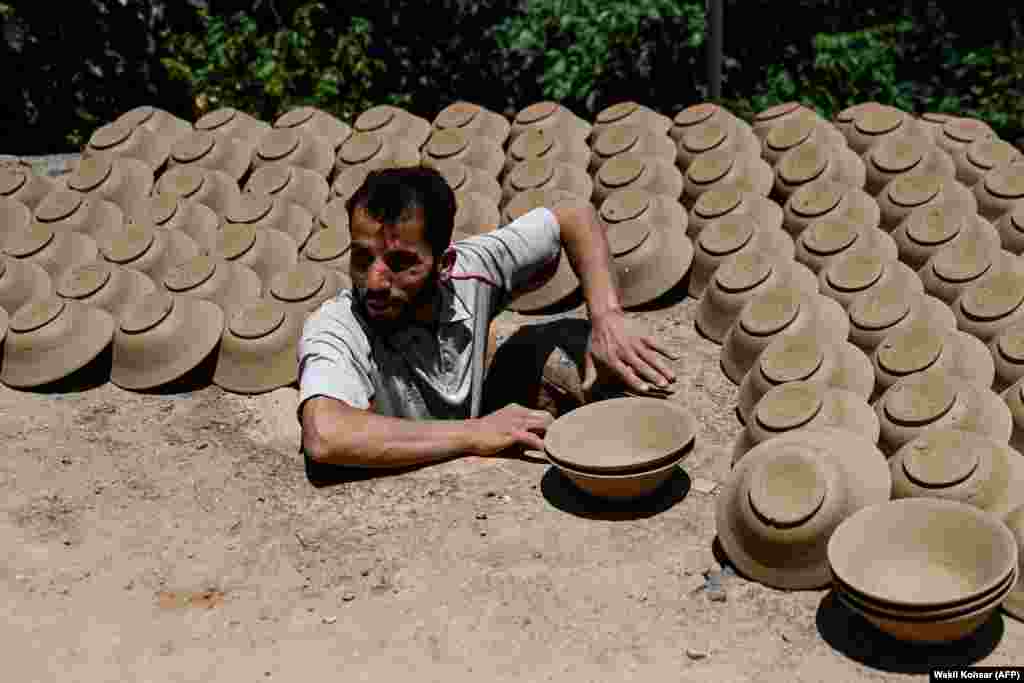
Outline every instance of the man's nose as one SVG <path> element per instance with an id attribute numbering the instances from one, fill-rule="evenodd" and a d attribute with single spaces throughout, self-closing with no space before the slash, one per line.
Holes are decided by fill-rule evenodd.
<path id="1" fill-rule="evenodd" d="M 383 260 L 377 259 L 371 264 L 368 273 L 367 287 L 372 290 L 390 289 L 392 273 Z"/>

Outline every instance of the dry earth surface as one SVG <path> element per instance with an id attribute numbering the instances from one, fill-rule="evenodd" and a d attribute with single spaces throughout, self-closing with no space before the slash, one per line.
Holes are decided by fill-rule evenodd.
<path id="1" fill-rule="evenodd" d="M 943 647 L 915 647 L 894 642 L 838 606 L 827 591 L 787 592 L 773 590 L 723 571 L 713 553 L 715 484 L 725 480 L 729 467 L 728 448 L 739 427 L 732 413 L 736 392 L 717 369 L 718 348 L 696 336 L 693 328 L 694 300 L 684 299 L 651 312 L 630 314 L 678 353 L 679 392 L 673 399 L 689 407 L 701 423 L 700 446 L 664 494 L 642 504 L 610 507 L 581 497 L 550 466 L 524 460 L 468 458 L 388 476 L 370 477 L 339 471 L 307 471 L 299 454 L 294 389 L 253 398 L 230 395 L 213 386 L 156 395 L 127 393 L 110 384 L 44 394 L 0 389 L 0 436 L 7 445 L 0 467 L 0 536 L 5 557 L 0 565 L 0 630 L 8 681 L 298 681 L 343 676 L 343 680 L 498 681 L 860 681 L 925 680 L 931 666 L 1024 664 L 1024 625 L 999 614 L 970 640 Z"/>

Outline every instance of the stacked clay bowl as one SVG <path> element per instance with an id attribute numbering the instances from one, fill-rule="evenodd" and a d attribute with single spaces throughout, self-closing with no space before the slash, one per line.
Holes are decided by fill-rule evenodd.
<path id="1" fill-rule="evenodd" d="M 687 231 L 690 238 L 696 238 L 705 227 L 719 219 L 740 214 L 750 214 L 761 226 L 775 229 L 781 228 L 785 220 L 782 208 L 770 199 L 745 190 L 739 184 L 733 183 L 719 186 L 701 194 L 690 210 Z"/>
<path id="2" fill-rule="evenodd" d="M 698 425 L 693 416 L 680 406 L 668 400 L 636 397 L 608 399 L 589 404 L 567 413 L 556 420 L 548 428 L 544 439 L 546 456 L 551 463 L 580 490 L 594 497 L 615 500 L 634 499 L 654 493 L 674 475 L 681 461 L 693 451 L 697 438 Z"/>
<path id="3" fill-rule="evenodd" d="M 783 227 L 796 238 L 812 223 L 830 218 L 846 220 L 859 227 L 876 228 L 880 222 L 880 211 L 876 201 L 863 190 L 844 183 L 831 180 L 820 180 L 799 188 L 787 200 L 783 208 L 784 212 Z"/>
<path id="4" fill-rule="evenodd" d="M 732 470 L 716 501 L 716 523 L 718 538 L 727 556 L 743 575 L 768 586 L 785 590 L 812 590 L 827 587 L 831 579 L 827 549 L 837 527 L 860 510 L 890 500 L 891 478 L 887 461 L 867 436 L 834 428 L 795 430 L 762 442 L 747 452 Z"/>
<path id="5" fill-rule="evenodd" d="M 712 222 L 695 237 L 694 244 L 694 256 L 688 286 L 688 293 L 694 297 L 701 297 L 717 269 L 727 260 L 736 254 L 755 252 L 769 254 L 782 261 L 790 261 L 794 259 L 795 250 L 792 238 L 780 229 L 757 219 L 757 215 L 746 213 L 732 213 Z"/>
<path id="6" fill-rule="evenodd" d="M 683 128 L 676 142 L 676 162 L 680 170 L 685 174 L 695 159 L 704 154 L 716 151 L 731 151 L 742 157 L 760 157 L 761 143 L 746 124 L 740 125 L 735 117 L 729 117 L 713 117 L 709 120 Z M 682 111 L 676 120 L 686 117 Z"/>
<path id="7" fill-rule="evenodd" d="M 894 258 L 892 252 L 881 242 L 875 245 L 868 245 L 850 250 L 834 259 L 818 273 L 821 293 L 840 303 L 847 311 L 856 298 L 883 288 L 896 288 L 908 293 L 924 291 L 924 286 L 919 276 L 909 266 Z"/>
<path id="8" fill-rule="evenodd" d="M 509 145 L 505 157 L 503 172 L 507 175 L 517 164 L 536 159 L 548 159 L 556 162 L 565 163 L 587 171 L 592 159 L 592 152 L 586 140 L 576 135 L 559 135 L 557 129 L 535 128 L 526 130 Z"/>
<path id="9" fill-rule="evenodd" d="M 897 261 L 899 255 L 897 245 L 890 235 L 868 223 L 856 223 L 844 215 L 816 220 L 800 233 L 795 242 L 795 259 L 819 275 L 837 261 L 857 252 L 864 251 L 875 254 L 885 262 Z"/>
<path id="10" fill-rule="evenodd" d="M 938 643 L 955 641 L 968 636 L 989 620 L 993 613 L 1014 589 L 1018 579 L 1018 545 L 1012 532 L 999 517 L 961 501 L 932 498 L 905 498 L 867 506 L 844 520 L 835 530 L 827 544 L 827 555 L 838 600 L 884 632 L 905 641 Z M 920 471 L 932 474 L 927 463 L 921 462 Z"/>
<path id="11" fill-rule="evenodd" d="M 912 212 L 920 207 L 933 206 L 947 202 L 953 202 L 966 206 L 969 212 L 974 213 L 978 208 L 978 200 L 970 190 L 952 177 L 931 173 L 898 176 L 889 182 L 876 197 L 881 213 L 880 227 L 890 233 Z"/>
<path id="12" fill-rule="evenodd" d="M 866 182 L 865 189 L 873 196 L 878 195 L 887 184 L 897 177 L 926 173 L 932 173 L 954 178 L 956 171 L 955 164 L 948 154 L 927 140 L 924 136 L 903 135 L 884 139 L 867 150 L 862 156 L 866 170 Z"/>

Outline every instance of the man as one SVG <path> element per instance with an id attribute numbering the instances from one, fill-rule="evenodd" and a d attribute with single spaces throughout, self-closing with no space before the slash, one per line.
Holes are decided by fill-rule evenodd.
<path id="1" fill-rule="evenodd" d="M 672 357 L 651 339 L 631 333 L 621 308 L 610 264 L 609 247 L 595 210 L 585 202 L 535 209 L 499 230 L 451 243 L 456 206 L 454 194 L 441 174 L 431 168 L 417 167 L 372 172 L 348 204 L 352 244 L 350 254 L 351 291 L 344 290 L 308 318 L 299 345 L 300 398 L 298 407 L 304 453 L 315 463 L 390 468 L 423 464 L 465 455 L 492 456 L 520 447 L 543 450 L 543 434 L 553 415 L 514 403 L 480 417 L 479 379 L 489 323 L 516 294 L 537 286 L 553 272 L 563 246 L 581 283 L 591 323 L 583 383 L 591 387 L 599 376 L 617 379 L 636 392 L 644 393 L 668 386 L 676 378 L 660 356 Z"/>

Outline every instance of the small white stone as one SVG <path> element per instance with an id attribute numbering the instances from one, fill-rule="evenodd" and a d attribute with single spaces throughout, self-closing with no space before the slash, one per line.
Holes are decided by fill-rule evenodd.
<path id="1" fill-rule="evenodd" d="M 716 491 L 719 486 L 718 482 L 698 477 L 691 480 L 691 484 L 693 489 L 701 493 L 710 494 Z"/>
<path id="2" fill-rule="evenodd" d="M 333 624 L 337 622 L 337 617 L 335 616 L 325 616 L 327 617 L 323 617 L 322 622 L 325 624 Z"/>
<path id="3" fill-rule="evenodd" d="M 686 653 L 688 657 L 692 660 L 702 660 L 708 657 L 708 653 L 704 650 L 692 648 L 687 648 Z"/>

